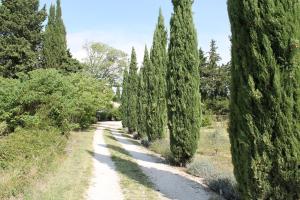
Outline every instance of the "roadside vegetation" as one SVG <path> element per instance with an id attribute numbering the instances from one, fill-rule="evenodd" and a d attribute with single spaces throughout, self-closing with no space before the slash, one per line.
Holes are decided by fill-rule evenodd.
<path id="1" fill-rule="evenodd" d="M 93 138 L 96 127 L 92 126 L 91 128 L 85 131 L 73 132 L 70 133 L 70 136 L 65 149 L 64 150 L 64 154 L 58 157 L 53 160 L 52 164 L 47 167 L 47 171 L 44 171 L 44 175 L 40 178 L 36 180 L 25 190 L 24 195 L 24 199 L 31 200 L 54 200 L 66 200 L 64 199 L 73 200 L 80 200 L 85 199 L 86 191 L 90 183 L 90 179 L 92 175 L 93 162 L 90 156 L 87 156 L 89 152 L 93 151 Z"/>

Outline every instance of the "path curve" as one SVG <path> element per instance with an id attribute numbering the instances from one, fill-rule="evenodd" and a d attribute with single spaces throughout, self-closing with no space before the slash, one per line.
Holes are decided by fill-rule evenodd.
<path id="1" fill-rule="evenodd" d="M 148 150 L 140 146 L 134 144 L 121 134 L 119 131 L 122 127 L 121 122 L 105 122 L 100 125 L 106 129 L 110 129 L 113 135 L 122 145 L 124 149 L 126 149 L 135 160 L 144 172 L 150 179 L 155 186 L 157 190 L 161 193 L 163 197 L 170 199 L 183 200 L 209 200 L 212 194 L 206 190 L 200 183 L 194 180 L 186 174 L 178 169 L 163 163 L 162 164 L 162 160 L 155 156 Z"/>
<path id="2" fill-rule="evenodd" d="M 87 200 L 97 200 L 101 199 L 106 200 L 122 200 L 123 198 L 122 192 L 119 183 L 120 181 L 110 154 L 103 137 L 103 129 L 100 127 L 98 127 L 95 133 L 93 142 L 94 152 L 90 152 L 93 156 L 93 161 L 94 169 L 89 189 L 87 193 Z"/>

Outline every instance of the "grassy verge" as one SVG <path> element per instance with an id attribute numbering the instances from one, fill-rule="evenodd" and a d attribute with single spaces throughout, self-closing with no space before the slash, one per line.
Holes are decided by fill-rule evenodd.
<path id="1" fill-rule="evenodd" d="M 124 150 L 119 142 L 112 137 L 109 131 L 104 131 L 104 138 L 107 145 L 112 156 L 112 159 L 120 176 L 120 182 L 124 197 L 129 200 L 133 199 L 137 199 L 154 200 L 158 199 L 158 194 L 155 190 L 153 185 L 148 178 L 142 171 L 126 150 Z"/>
<path id="2" fill-rule="evenodd" d="M 28 130 L 20 129 L 14 133 L 0 140 L 0 199 L 23 199 L 23 195 L 25 188 L 33 182 L 45 172 L 51 164 L 53 160 L 63 154 L 67 139 L 54 129 L 44 130 Z"/>
<path id="3" fill-rule="evenodd" d="M 17 199 L 39 200 L 56 199 L 54 200 L 65 199 L 72 200 L 83 199 L 84 192 L 87 187 L 92 167 L 92 159 L 87 155 L 86 150 L 92 151 L 92 147 L 93 133 L 95 129 L 85 132 L 72 132 L 68 140 L 55 129 L 47 130 L 19 130 L 8 136 L 0 139 L 0 199 L 6 200 Z"/>
<path id="4" fill-rule="evenodd" d="M 93 137 L 95 129 L 94 127 L 86 131 L 80 132 L 72 132 L 66 148 L 66 154 L 56 160 L 49 170 L 42 179 L 38 180 L 28 188 L 25 192 L 25 199 L 32 200 L 41 200 L 39 199 L 48 200 L 66 200 L 64 199 L 73 200 L 79 200 L 84 199 L 85 192 L 88 187 L 92 171 L 92 160 L 86 151 L 93 151 Z"/>

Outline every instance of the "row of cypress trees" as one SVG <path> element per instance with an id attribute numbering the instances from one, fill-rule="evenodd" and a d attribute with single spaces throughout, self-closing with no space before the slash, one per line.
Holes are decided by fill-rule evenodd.
<path id="1" fill-rule="evenodd" d="M 171 19 L 171 28 L 169 48 L 167 52 L 167 32 L 164 23 L 164 18 L 160 9 L 158 20 L 154 34 L 152 47 L 149 54 L 147 47 L 145 49 L 143 64 L 142 68 L 138 71 L 135 49 L 132 50 L 131 60 L 128 75 L 128 69 L 125 70 L 124 75 L 122 102 L 123 126 L 128 128 L 130 133 L 137 132 L 142 137 L 147 137 L 150 142 L 164 138 L 168 127 L 170 134 L 170 143 L 174 161 L 182 165 L 186 164 L 192 157 L 196 151 L 198 144 L 201 119 L 200 96 L 199 89 L 200 85 L 199 70 L 199 56 L 196 30 L 193 22 L 192 5 L 193 2 L 189 0 L 183 0 L 179 1 L 173 0 L 174 9 L 174 13 Z M 180 22 L 185 20 L 185 24 Z"/>
<path id="2" fill-rule="evenodd" d="M 248 200 L 257 199 L 285 199 L 292 200 L 300 198 L 300 176 L 299 172 L 300 154 L 300 54 L 300 4 L 298 0 L 281 0 L 276 2 L 270 1 L 263 2 L 251 1 L 228 0 L 228 8 L 232 32 L 232 48 L 230 124 L 229 128 L 234 172 L 242 199 Z M 185 164 L 193 155 L 196 150 L 199 133 L 201 112 L 200 103 L 199 87 L 197 39 L 192 17 L 192 0 L 172 0 L 174 7 L 174 12 L 171 19 L 171 30 L 168 54 L 164 54 L 165 46 L 164 28 L 156 29 L 150 59 L 146 48 L 143 65 L 138 75 L 137 71 L 135 51 L 133 49 L 129 76 L 125 73 L 122 102 L 124 125 L 131 131 L 136 131 L 152 140 L 163 137 L 164 127 L 157 122 L 158 118 L 163 119 L 164 111 L 157 106 L 164 104 L 158 100 L 157 89 L 163 87 L 163 83 L 158 81 L 158 77 L 163 76 L 167 86 L 162 91 L 166 96 L 166 101 L 172 153 L 176 161 L 180 164 Z M 160 14 L 159 24 L 163 21 Z M 156 71 L 158 66 L 161 71 Z M 152 52 L 156 49 L 156 53 Z"/>
<path id="3" fill-rule="evenodd" d="M 17 0 L 13 1 L 7 0 L 2 0 L 0 6 L 0 30 L 1 34 L 0 41 L 0 75 L 7 78 L 18 78 L 23 73 L 27 73 L 38 68 L 54 68 L 59 69 L 64 72 L 76 72 L 81 68 L 81 64 L 77 60 L 72 58 L 70 52 L 67 48 L 66 35 L 66 30 L 62 18 L 61 1 L 57 0 L 57 6 L 51 5 L 49 13 L 47 26 L 45 32 L 43 29 L 43 24 L 47 16 L 46 8 L 39 9 L 39 0 L 30 0 L 26 1 L 22 0 Z"/>

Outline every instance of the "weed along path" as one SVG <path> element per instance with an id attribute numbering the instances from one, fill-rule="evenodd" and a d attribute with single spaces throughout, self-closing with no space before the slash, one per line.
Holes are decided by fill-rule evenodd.
<path id="1" fill-rule="evenodd" d="M 163 163 L 163 160 L 156 156 L 146 149 L 139 145 L 134 143 L 133 141 L 120 133 L 122 127 L 120 122 L 101 122 L 101 127 L 107 130 L 112 133 L 112 138 L 120 144 L 121 148 L 116 146 L 110 145 L 110 147 L 120 152 L 125 151 L 131 156 L 133 160 L 138 166 L 141 170 L 149 179 L 153 184 L 153 186 L 157 192 L 158 191 L 160 200 L 161 199 L 192 200 L 209 200 L 212 194 L 205 189 L 201 184 L 191 177 L 178 169 Z"/>
<path id="2" fill-rule="evenodd" d="M 119 183 L 119 178 L 115 169 L 115 167 L 107 147 L 104 141 L 103 134 L 103 129 L 99 126 L 95 132 L 93 145 L 94 149 L 94 152 L 89 152 L 93 158 L 93 162 L 94 168 L 93 175 L 87 195 L 87 200 L 97 200 L 101 199 L 106 200 L 104 199 L 111 200 L 122 200 L 123 197 Z"/>

